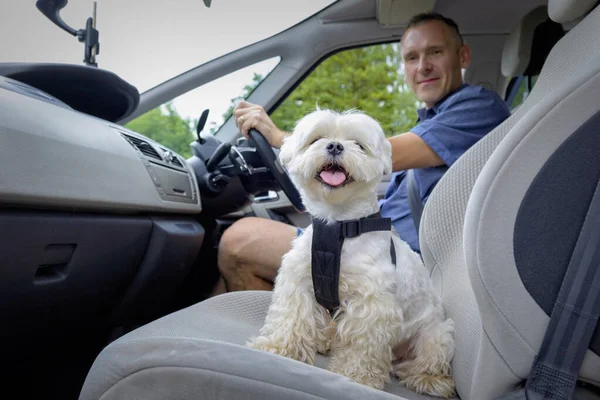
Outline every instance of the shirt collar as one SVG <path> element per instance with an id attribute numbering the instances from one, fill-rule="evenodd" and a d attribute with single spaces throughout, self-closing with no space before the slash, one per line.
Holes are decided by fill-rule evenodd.
<path id="1" fill-rule="evenodd" d="M 453 95 L 457 93 L 468 86 L 468 83 L 464 83 L 456 89 L 450 92 L 433 106 L 432 108 L 428 109 L 425 107 L 417 110 L 418 118 L 419 116 L 419 121 L 423 121 L 431 118 L 436 115 L 439 111 L 439 109 L 445 101 L 449 99 Z"/>

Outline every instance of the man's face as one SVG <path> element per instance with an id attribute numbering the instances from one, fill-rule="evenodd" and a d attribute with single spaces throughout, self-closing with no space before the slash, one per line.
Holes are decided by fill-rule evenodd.
<path id="1" fill-rule="evenodd" d="M 404 33 L 401 44 L 402 57 L 405 64 L 405 78 L 417 98 L 425 103 L 426 107 L 430 108 L 452 91 L 456 89 L 463 83 L 461 69 L 467 67 L 470 61 L 470 49 L 465 45 L 460 45 L 457 34 L 448 26 L 440 21 L 428 21 L 409 29 Z"/>

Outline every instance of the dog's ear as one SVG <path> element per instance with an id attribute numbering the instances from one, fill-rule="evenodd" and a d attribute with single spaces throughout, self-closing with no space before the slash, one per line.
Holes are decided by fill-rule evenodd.
<path id="1" fill-rule="evenodd" d="M 368 127 L 371 134 L 377 137 L 377 141 L 375 144 L 378 149 L 376 151 L 380 154 L 383 168 L 383 174 L 387 175 L 391 173 L 393 168 L 391 155 L 392 149 L 391 144 L 385 136 L 382 125 L 377 120 L 365 114 L 359 113 L 356 114 L 357 120 L 363 122 Z"/>
<path id="2" fill-rule="evenodd" d="M 306 130 L 311 126 L 311 119 L 315 112 L 308 114 L 296 121 L 292 134 L 285 136 L 279 154 L 279 160 L 282 165 L 287 168 L 295 156 L 301 146 L 300 145 L 301 138 Z"/>
<path id="3" fill-rule="evenodd" d="M 284 139 L 278 155 L 279 160 L 286 169 L 294 156 L 296 146 L 295 143 L 295 139 L 293 135 L 286 136 Z"/>

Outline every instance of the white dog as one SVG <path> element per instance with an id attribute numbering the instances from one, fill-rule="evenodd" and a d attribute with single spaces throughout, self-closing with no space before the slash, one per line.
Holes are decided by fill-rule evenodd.
<path id="1" fill-rule="evenodd" d="M 292 248 L 284 257 L 275 281 L 273 299 L 259 337 L 251 339 L 250 346 L 314 365 L 317 350 L 325 355 L 330 350 L 329 370 L 375 388 L 382 389 L 392 370 L 407 387 L 418 392 L 447 398 L 454 394 L 454 382 L 451 377 L 451 361 L 454 354 L 453 321 L 445 318 L 440 299 L 434 291 L 427 272 L 418 254 L 390 230 L 364 233 L 359 236 L 345 239 L 341 250 L 339 280 L 339 307 L 331 313 L 317 302 L 311 272 L 311 251 L 314 223 L 317 218 L 328 224 L 367 217 L 379 211 L 375 188 L 385 173 L 391 173 L 391 147 L 378 123 L 362 113 L 350 111 L 340 114 L 327 110 L 318 110 L 299 120 L 292 135 L 284 141 L 279 157 L 299 191 L 313 222 L 293 243 Z M 392 348 L 398 346 L 407 349 L 405 358 L 392 367 Z M 391 239 L 395 250 L 396 266 L 392 263 L 390 250 Z"/>

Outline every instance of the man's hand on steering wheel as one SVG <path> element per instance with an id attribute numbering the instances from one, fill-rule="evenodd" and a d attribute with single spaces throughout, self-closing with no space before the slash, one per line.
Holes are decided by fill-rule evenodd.
<path id="1" fill-rule="evenodd" d="M 280 148 L 283 142 L 284 137 L 288 134 L 277 128 L 271 119 L 261 106 L 242 101 L 236 107 L 233 114 L 236 125 L 240 131 L 256 149 L 266 166 L 277 181 L 294 207 L 299 211 L 304 211 L 304 207 L 300 194 L 279 162 L 272 148 Z"/>
<path id="2" fill-rule="evenodd" d="M 273 122 L 269 116 L 262 107 L 242 100 L 236 107 L 233 113 L 235 124 L 245 138 L 250 139 L 249 133 L 250 129 L 256 129 L 261 133 L 272 147 L 280 148 L 285 136 L 289 135 L 289 134 L 279 129 Z"/>

